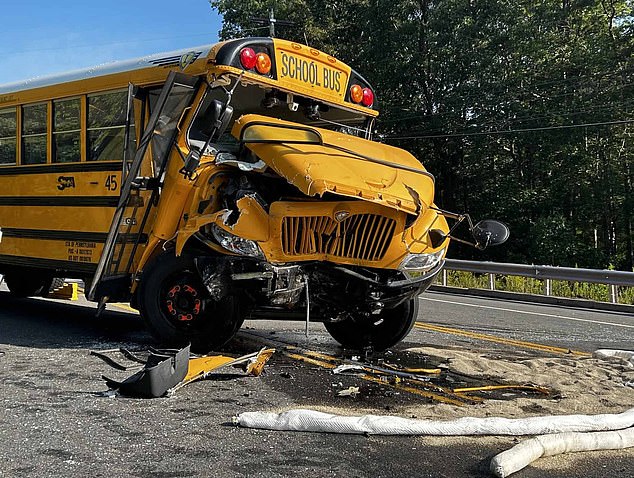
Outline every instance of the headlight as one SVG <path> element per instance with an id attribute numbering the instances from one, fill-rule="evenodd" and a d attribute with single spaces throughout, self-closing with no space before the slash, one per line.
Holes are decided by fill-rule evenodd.
<path id="1" fill-rule="evenodd" d="M 257 243 L 254 241 L 242 238 L 228 232 L 213 223 L 211 226 L 211 231 L 215 239 L 221 246 L 229 251 L 240 255 L 260 258 L 264 258 L 262 251 Z"/>
<path id="2" fill-rule="evenodd" d="M 425 273 L 437 267 L 444 258 L 445 248 L 435 252 L 426 254 L 425 253 L 419 254 L 408 254 L 403 260 L 398 268 L 400 270 L 404 272 L 410 272 Z"/>

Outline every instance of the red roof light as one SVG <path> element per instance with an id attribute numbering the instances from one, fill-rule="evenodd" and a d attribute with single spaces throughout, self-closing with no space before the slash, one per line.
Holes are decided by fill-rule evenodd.
<path id="1" fill-rule="evenodd" d="M 248 48 L 243 48 L 240 52 L 240 61 L 242 65 L 245 69 L 250 70 L 254 68 L 256 64 L 256 55 L 255 51 L 251 48 L 247 47 Z"/>
<path id="2" fill-rule="evenodd" d="M 364 88 L 363 90 L 362 105 L 368 107 L 372 106 L 372 105 L 374 101 L 374 95 L 371 89 L 369 88 Z"/>

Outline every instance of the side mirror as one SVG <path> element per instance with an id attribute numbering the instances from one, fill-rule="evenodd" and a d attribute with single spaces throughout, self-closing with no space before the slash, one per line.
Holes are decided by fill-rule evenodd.
<path id="1" fill-rule="evenodd" d="M 187 178 L 192 179 L 196 170 L 199 166 L 201 157 L 213 141 L 221 137 L 226 130 L 233 116 L 233 107 L 225 104 L 218 100 L 213 100 L 205 115 L 205 122 L 209 127 L 203 132 L 209 136 L 202 149 L 192 148 L 184 160 L 184 165 L 179 172 Z"/>
<path id="2" fill-rule="evenodd" d="M 224 108 L 216 123 L 216 129 L 213 135 L 213 139 L 218 139 L 224 134 L 228 127 L 231 121 L 233 114 L 233 107 L 227 104 Z"/>
<path id="3" fill-rule="evenodd" d="M 471 229 L 471 233 L 475 241 L 477 248 L 482 250 L 490 246 L 500 245 L 506 241 L 510 234 L 509 228 L 504 224 L 498 221 L 488 219 L 477 222 Z"/>
<path id="4" fill-rule="evenodd" d="M 205 128 L 204 133 L 209 136 L 211 141 L 220 137 L 226 131 L 233 114 L 233 107 L 225 104 L 219 100 L 214 99 L 209 106 L 204 116 L 204 120 Z"/>

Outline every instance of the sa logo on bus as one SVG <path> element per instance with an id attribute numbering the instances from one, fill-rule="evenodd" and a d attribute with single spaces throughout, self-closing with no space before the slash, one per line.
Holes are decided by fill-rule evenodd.
<path id="1" fill-rule="evenodd" d="M 57 189 L 59 190 L 63 190 L 67 188 L 75 188 L 75 180 L 73 176 L 59 176 L 57 181 L 58 181 Z"/>

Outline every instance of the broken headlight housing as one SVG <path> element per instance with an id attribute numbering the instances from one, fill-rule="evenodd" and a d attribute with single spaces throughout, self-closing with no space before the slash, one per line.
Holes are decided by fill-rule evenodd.
<path id="1" fill-rule="evenodd" d="M 239 255 L 253 257 L 263 259 L 264 255 L 258 244 L 254 241 L 237 236 L 226 231 L 215 224 L 212 224 L 210 229 L 218 244 L 229 251 Z"/>
<path id="2" fill-rule="evenodd" d="M 437 268 L 442 261 L 445 255 L 445 247 L 435 252 L 429 253 L 411 254 L 407 254 L 399 266 L 398 269 L 405 273 L 409 276 L 409 277 L 426 273 Z"/>

